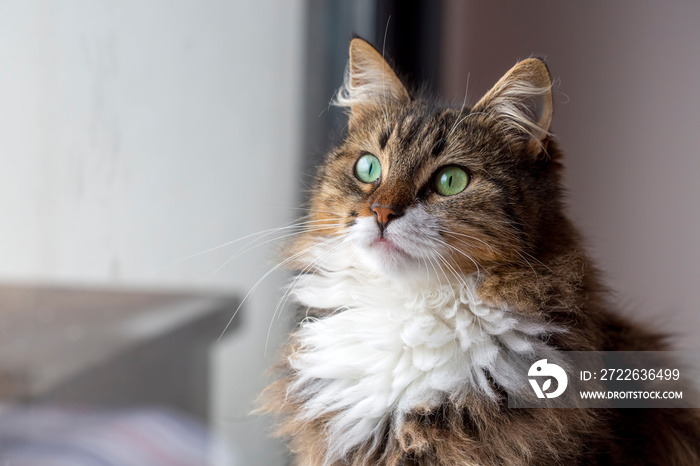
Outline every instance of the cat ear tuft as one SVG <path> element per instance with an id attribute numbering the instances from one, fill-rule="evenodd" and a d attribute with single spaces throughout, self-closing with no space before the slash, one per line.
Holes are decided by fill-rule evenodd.
<path id="1" fill-rule="evenodd" d="M 401 103 L 410 100 L 409 93 L 391 67 L 377 50 L 362 38 L 355 38 L 350 42 L 349 53 L 349 60 L 346 70 L 345 80 L 334 100 L 334 105 L 351 109 L 351 116 L 358 115 L 368 108 L 383 106 L 389 101 Z"/>
<path id="2" fill-rule="evenodd" d="M 521 61 L 509 70 L 475 106 L 473 110 L 489 113 L 503 123 L 510 133 L 515 134 L 520 138 L 525 138 L 529 153 L 538 154 L 544 149 L 543 141 L 551 135 L 549 131 L 553 114 L 552 83 L 547 66 L 541 59 L 531 58 Z"/>

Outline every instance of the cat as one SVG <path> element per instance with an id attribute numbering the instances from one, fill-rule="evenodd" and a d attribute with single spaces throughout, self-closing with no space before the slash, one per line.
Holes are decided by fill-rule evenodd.
<path id="1" fill-rule="evenodd" d="M 596 269 L 585 253 L 579 233 L 565 215 L 562 197 L 562 155 L 550 131 L 553 111 L 552 83 L 546 63 L 535 57 L 518 62 L 472 107 L 450 108 L 411 93 L 380 53 L 367 42 L 357 37 L 351 41 L 345 81 L 334 101 L 348 112 L 348 132 L 340 145 L 330 152 L 319 169 L 310 200 L 308 229 L 288 247 L 288 262 L 298 273 L 290 290 L 304 314 L 292 334 L 279 368 L 280 377 L 261 394 L 261 410 L 279 415 L 279 435 L 287 438 L 298 465 L 670 465 L 700 465 L 700 421 L 695 409 L 511 409 L 505 400 L 530 386 L 514 379 L 515 365 L 569 351 L 647 351 L 668 349 L 663 337 L 615 313 Z"/>

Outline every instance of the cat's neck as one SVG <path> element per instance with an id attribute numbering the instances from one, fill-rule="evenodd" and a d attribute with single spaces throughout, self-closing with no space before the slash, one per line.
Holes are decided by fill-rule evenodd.
<path id="1" fill-rule="evenodd" d="M 434 408 L 445 402 L 476 393 L 493 403 L 499 396 L 493 389 L 514 393 L 523 391 L 523 381 L 513 375 L 521 373 L 537 358 L 547 357 L 553 351 L 543 342 L 544 336 L 556 330 L 541 322 L 513 313 L 507 306 L 490 304 L 479 298 L 476 275 L 457 277 L 427 277 L 424 281 L 384 276 L 362 267 L 353 257 L 347 257 L 353 251 L 340 248 L 326 256 L 323 268 L 314 273 L 297 277 L 294 287 L 296 299 L 304 307 L 327 310 L 322 317 L 305 320 L 295 334 L 300 350 L 291 356 L 289 362 L 296 377 L 291 389 L 305 399 L 303 415 L 311 419 L 330 416 L 329 431 L 337 455 L 342 456 L 354 447 L 381 434 L 389 422 L 400 423 L 404 416 L 414 411 Z"/>

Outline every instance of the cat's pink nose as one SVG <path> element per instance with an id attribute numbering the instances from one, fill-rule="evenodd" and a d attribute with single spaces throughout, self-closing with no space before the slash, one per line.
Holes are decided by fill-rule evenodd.
<path id="1" fill-rule="evenodd" d="M 393 206 L 379 205 L 375 203 L 371 206 L 371 210 L 374 215 L 379 226 L 382 233 L 387 226 L 389 222 L 400 215 Z"/>

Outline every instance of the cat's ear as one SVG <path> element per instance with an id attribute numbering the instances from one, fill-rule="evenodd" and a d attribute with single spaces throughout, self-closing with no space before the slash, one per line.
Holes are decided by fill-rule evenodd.
<path id="1" fill-rule="evenodd" d="M 402 103 L 411 100 L 408 91 L 391 67 L 377 50 L 365 40 L 355 37 L 350 43 L 349 52 L 349 60 L 343 85 L 336 95 L 335 105 L 350 109 L 351 120 L 367 111 L 382 108 L 389 102 Z"/>
<path id="2" fill-rule="evenodd" d="M 494 86 L 475 106 L 473 111 L 480 111 L 490 114 L 503 123 L 509 134 L 526 143 L 529 152 L 536 155 L 543 151 L 545 139 L 550 136 L 550 128 L 553 110 L 552 91 L 552 83 L 548 69 L 543 60 L 531 58 L 519 62 L 504 75 Z"/>

